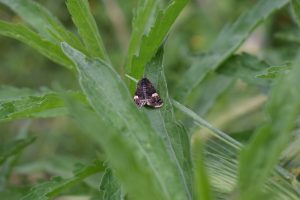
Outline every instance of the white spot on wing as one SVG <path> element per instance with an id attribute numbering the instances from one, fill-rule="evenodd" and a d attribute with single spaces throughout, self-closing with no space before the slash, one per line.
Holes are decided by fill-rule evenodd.
<path id="1" fill-rule="evenodd" d="M 157 97 L 159 95 L 157 93 L 153 93 L 152 96 L 153 97 Z"/>

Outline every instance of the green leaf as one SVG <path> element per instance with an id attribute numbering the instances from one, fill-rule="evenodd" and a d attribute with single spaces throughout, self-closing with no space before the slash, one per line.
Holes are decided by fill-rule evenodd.
<path id="1" fill-rule="evenodd" d="M 124 83 L 112 67 L 98 60 L 88 58 L 78 51 L 63 42 L 62 47 L 64 51 L 76 64 L 80 79 L 80 84 L 90 103 L 101 120 L 106 124 L 111 124 L 114 131 L 110 132 L 103 131 L 101 135 L 101 141 L 102 147 L 108 155 L 108 158 L 115 173 L 124 188 L 133 199 L 187 199 L 187 198 L 180 180 L 180 176 L 175 165 L 169 156 L 163 142 L 163 140 L 153 129 L 143 110 L 138 110 L 134 104 L 129 92 Z M 97 133 L 96 128 L 93 132 Z"/>
<path id="2" fill-rule="evenodd" d="M 272 66 L 267 69 L 266 72 L 265 72 L 261 74 L 256 75 L 257 78 L 272 79 L 276 78 L 277 77 L 281 74 L 288 72 L 291 70 L 291 63 L 287 63 L 277 66 Z"/>
<path id="3" fill-rule="evenodd" d="M 101 180 L 100 190 L 103 192 L 102 200 L 124 200 L 125 198 L 125 197 L 122 193 L 121 186 L 114 175 L 110 169 L 106 169 L 106 170 Z"/>
<path id="4" fill-rule="evenodd" d="M 192 156 L 193 156 L 194 170 L 194 175 L 196 196 L 198 200 L 214 200 L 213 195 L 210 184 L 209 179 L 206 168 L 205 169 L 205 164 L 204 147 L 202 139 L 198 138 L 193 141 Z"/>
<path id="5" fill-rule="evenodd" d="M 46 57 L 55 62 L 68 68 L 72 68 L 72 63 L 63 53 L 59 47 L 59 46 L 43 38 L 28 28 L 22 25 L 18 25 L 1 21 L 0 22 L 0 35 L 6 36 L 20 41 L 35 49 L 36 50 Z"/>
<path id="6" fill-rule="evenodd" d="M 145 66 L 151 59 L 155 54 L 165 38 L 175 20 L 185 6 L 189 0 L 173 0 L 168 6 L 167 8 L 159 13 L 151 29 L 147 35 L 143 35 L 139 47 L 139 53 L 138 51 L 130 62 L 131 67 L 127 67 L 127 73 L 135 79 L 139 79 L 143 76 L 144 72 Z M 133 93 L 135 88 L 135 84 L 130 81 L 130 92 Z"/>
<path id="7" fill-rule="evenodd" d="M 297 118 L 300 113 L 300 88 L 298 84 L 300 73 L 300 68 L 296 66 L 300 63 L 299 54 L 293 65 L 292 69 L 288 74 L 282 75 L 275 82 L 267 107 L 269 118 L 268 122 L 259 129 L 251 140 L 250 144 L 245 147 L 241 153 L 239 173 L 239 188 L 240 196 L 244 199 L 257 199 L 262 192 L 261 190 L 262 186 L 265 182 L 278 161 L 281 153 L 291 138 L 292 134 L 292 130 L 296 124 Z M 272 154 L 266 154 L 266 152 L 272 152 Z"/>
<path id="8" fill-rule="evenodd" d="M 236 197 L 235 191 L 233 191 L 237 181 L 238 162 L 237 158 L 240 153 L 242 146 L 240 143 L 233 139 L 225 133 L 211 125 L 210 123 L 206 121 L 191 110 L 174 100 L 173 99 L 173 104 L 175 107 L 194 120 L 195 124 L 200 127 L 204 127 L 211 131 L 209 132 L 204 132 L 200 136 L 203 139 L 209 140 L 206 143 L 205 154 L 205 161 L 209 174 L 212 188 L 213 186 L 214 196 L 218 199 L 226 199 Z M 277 171 L 273 173 L 268 179 L 267 184 L 260 187 L 268 191 L 275 192 L 278 194 L 273 199 L 283 200 L 299 199 L 300 195 L 293 185 L 284 178 L 292 176 L 281 167 L 277 166 Z M 252 171 L 247 173 L 251 175 Z M 192 140 L 193 141 L 195 137 L 193 137 Z M 194 135 L 198 137 L 199 135 Z"/>
<path id="9" fill-rule="evenodd" d="M 186 103 L 187 105 L 191 106 L 196 113 L 201 115 L 202 116 L 206 114 L 215 104 L 220 96 L 226 92 L 234 82 L 235 81 L 233 77 L 226 76 L 221 74 L 214 73 L 210 73 L 212 74 L 207 75 L 200 85 L 192 91 L 191 95 L 187 98 Z"/>
<path id="10" fill-rule="evenodd" d="M 156 131 L 164 138 L 165 145 L 172 160 L 176 163 L 178 171 L 180 172 L 181 180 L 185 188 L 186 193 L 190 200 L 192 197 L 192 192 L 191 188 L 192 178 L 192 170 L 191 172 L 192 167 L 190 155 L 190 149 L 189 138 L 184 128 L 176 119 L 174 113 L 173 106 L 170 99 L 168 92 L 167 84 L 164 72 L 163 65 L 163 46 L 158 51 L 156 55 L 146 67 L 145 74 L 151 81 L 158 90 L 160 96 L 163 100 L 164 104 L 162 108 L 149 110 L 147 112 L 148 117 L 152 123 L 152 127 L 155 127 Z"/>
<path id="11" fill-rule="evenodd" d="M 23 150 L 35 141 L 35 138 L 31 137 L 27 137 L 28 131 L 30 125 L 30 121 L 26 121 L 23 125 L 22 124 L 17 134 L 17 136 L 15 140 L 11 142 L 2 144 L 0 148 L 0 191 L 4 191 L 8 189 L 9 187 L 9 182 L 14 168 L 18 162 L 23 152 Z"/>
<path id="12" fill-rule="evenodd" d="M 269 69 L 269 65 L 265 62 L 261 60 L 260 60 L 256 57 L 249 54 L 244 53 L 240 55 L 235 55 L 231 57 L 223 64 L 220 67 L 216 72 L 230 77 L 238 78 L 250 84 L 257 86 L 266 86 L 270 83 L 266 81 L 267 80 L 257 78 L 257 74 L 259 74 L 265 72 L 268 67 Z"/>
<path id="13" fill-rule="evenodd" d="M 80 0 L 82 1 L 74 0 L 68 0 L 67 2 L 67 6 L 69 11 L 72 16 L 73 21 L 77 27 L 77 28 L 82 39 L 86 47 L 88 54 L 93 57 L 98 57 L 103 59 L 110 63 L 109 58 L 106 52 L 100 35 L 95 21 L 90 11 L 89 4 L 90 3 L 86 0 Z"/>
<path id="14" fill-rule="evenodd" d="M 65 107 L 63 99 L 58 95 L 54 92 L 49 91 L 45 92 L 35 92 L 36 94 L 31 91 L 27 94 L 25 93 L 25 89 L 19 91 L 24 92 L 24 94 L 16 97 L 12 96 L 6 96 L 4 99 L 0 97 L 0 121 L 17 119 L 24 118 L 44 118 L 62 116 L 67 114 L 67 111 Z M 66 92 L 70 94 L 73 98 L 84 102 L 85 100 L 81 93 L 77 92 Z M 1 93 L 6 93 L 6 90 L 1 89 Z M 15 92 L 18 91 L 15 87 Z"/>
<path id="15" fill-rule="evenodd" d="M 105 151 L 110 165 L 118 179 L 124 186 L 129 194 L 133 197 L 141 197 L 140 199 L 150 199 L 157 196 L 160 197 L 160 195 L 156 194 L 155 181 L 153 184 L 153 175 L 147 171 L 148 166 L 145 166 L 145 163 L 140 161 L 140 158 L 134 152 L 138 151 L 132 146 L 130 141 L 127 141 L 122 138 L 123 132 L 120 135 L 114 128 L 114 126 L 107 126 L 107 124 L 97 116 L 97 114 L 88 109 L 78 102 L 74 101 L 73 102 L 71 98 L 67 98 L 66 100 L 68 108 L 72 111 L 71 116 L 74 117 L 79 126 L 85 131 L 86 135 L 95 141 L 95 143 L 101 146 Z"/>
<path id="16" fill-rule="evenodd" d="M 15 140 L 7 144 L 2 144 L 0 147 L 0 166 L 9 158 L 12 156 L 13 156 L 24 150 L 24 149 L 34 142 L 36 138 L 32 137 L 29 137 L 25 139 L 21 139 Z"/>
<path id="17" fill-rule="evenodd" d="M 298 0 L 292 0 L 290 1 L 291 3 L 293 18 L 298 25 L 299 27 L 300 25 L 300 1 Z"/>
<path id="18" fill-rule="evenodd" d="M 83 166 L 79 169 L 78 169 L 74 172 L 74 176 L 69 178 L 64 179 L 60 177 L 56 177 L 51 180 L 52 181 L 42 183 L 36 186 L 34 186 L 28 194 L 21 199 L 24 200 L 49 200 L 54 199 L 55 195 L 56 196 L 63 191 L 79 183 L 84 179 L 88 177 L 98 173 L 104 170 L 104 165 L 103 167 L 102 163 L 97 162 L 91 165 Z"/>
<path id="19" fill-rule="evenodd" d="M 76 48 L 83 49 L 82 45 L 79 39 L 71 32 L 67 31 L 60 21 L 49 12 L 46 8 L 35 2 L 31 0 L 0 0 L 0 4 L 1 3 L 7 6 L 20 16 L 23 20 L 29 24 L 44 37 L 54 42 L 59 43 L 62 41 L 66 41 L 76 47 Z"/>
<path id="20" fill-rule="evenodd" d="M 241 16 L 235 23 L 230 26 L 226 26 L 224 30 L 220 33 L 214 44 L 210 49 L 206 56 L 200 60 L 196 61 L 182 77 L 181 81 L 177 85 L 175 91 L 174 98 L 180 101 L 185 100 L 189 96 L 191 92 L 205 77 L 209 72 L 217 69 L 225 60 L 231 56 L 260 23 L 261 23 L 268 17 L 276 10 L 279 9 L 288 3 L 288 0 L 262 0 L 258 3 L 244 15 Z"/>
<path id="21" fill-rule="evenodd" d="M 131 64 L 133 57 L 137 54 L 139 50 L 140 42 L 144 34 L 146 34 L 149 30 L 152 21 L 156 14 L 156 10 L 158 10 L 157 7 L 158 9 L 157 1 L 153 0 L 148 0 L 144 1 L 139 1 L 139 4 L 136 10 L 132 23 L 132 32 L 130 41 L 128 49 L 126 64 L 125 69 L 128 74 L 131 70 Z"/>

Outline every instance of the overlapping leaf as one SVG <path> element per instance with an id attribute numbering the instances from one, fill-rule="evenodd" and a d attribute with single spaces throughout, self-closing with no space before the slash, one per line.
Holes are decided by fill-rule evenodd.
<path id="1" fill-rule="evenodd" d="M 25 148 L 31 144 L 35 141 L 35 138 L 31 137 L 24 139 L 20 139 L 10 142 L 12 143 L 6 144 L 5 145 L 3 144 L 0 148 L 0 167 L 8 158 L 17 154 Z"/>
<path id="2" fill-rule="evenodd" d="M 178 84 L 175 91 L 174 98 L 180 101 L 184 100 L 189 96 L 191 92 L 206 76 L 208 72 L 216 70 L 230 55 L 234 53 L 237 49 L 253 31 L 256 27 L 268 17 L 277 9 L 281 8 L 288 3 L 288 0 L 263 0 L 258 3 L 246 14 L 241 16 L 235 23 L 230 26 L 228 26 L 222 31 L 207 55 L 194 63 L 187 72 L 183 75 L 181 80 Z"/>
<path id="3" fill-rule="evenodd" d="M 102 163 L 97 162 L 91 165 L 84 166 L 74 172 L 74 176 L 69 178 L 64 179 L 60 177 L 56 177 L 51 180 L 52 181 L 42 183 L 36 186 L 34 186 L 28 194 L 21 199 L 24 200 L 50 200 L 57 196 L 61 191 L 71 187 L 81 182 L 85 178 L 100 172 L 104 170 L 104 165 L 103 167 Z"/>
<path id="4" fill-rule="evenodd" d="M 57 44 L 55 44 L 45 39 L 25 26 L 21 25 L 17 25 L 15 24 L 2 21 L 0 21 L 0 35 L 2 35 L 16 39 L 24 43 L 33 48 L 39 52 L 46 57 L 55 62 L 68 68 L 72 68 L 72 64 L 69 60 L 63 53 Z"/>
<path id="5" fill-rule="evenodd" d="M 151 29 L 147 35 L 143 35 L 142 39 L 141 39 L 138 52 L 135 52 L 135 55 L 129 63 L 127 69 L 127 73 L 136 79 L 140 79 L 144 73 L 145 66 L 151 59 L 153 57 L 165 38 L 175 20 L 187 3 L 187 0 L 173 0 L 168 6 L 165 10 L 159 12 Z M 134 92 L 135 84 L 130 81 L 130 90 L 132 94 Z"/>
<path id="6" fill-rule="evenodd" d="M 152 60 L 146 67 L 145 74 L 152 82 L 158 88 L 160 97 L 163 99 L 164 103 L 163 107 L 159 109 L 149 110 L 148 109 L 147 114 L 153 126 L 164 140 L 165 144 L 170 156 L 176 164 L 182 180 L 184 184 L 185 190 L 190 199 L 192 198 L 192 185 L 191 187 L 192 180 L 191 175 L 192 177 L 192 168 L 190 156 L 190 149 L 189 138 L 183 126 L 176 120 L 173 109 L 173 106 L 169 97 L 167 85 L 163 67 L 163 48 L 161 47 L 158 51 L 156 55 Z"/>
<path id="7" fill-rule="evenodd" d="M 79 33 L 83 41 L 90 56 L 94 57 L 98 57 L 103 59 L 107 61 L 109 61 L 109 59 L 107 55 L 100 35 L 95 21 L 90 11 L 89 4 L 87 0 L 80 0 L 82 1 L 74 0 L 68 0 L 67 3 L 68 9 L 76 26 L 77 26 Z"/>
<path id="8" fill-rule="evenodd" d="M 17 14 L 27 23 L 32 26 L 35 30 L 45 38 L 53 42 L 59 43 L 62 41 L 66 41 L 74 46 L 79 49 L 83 49 L 80 40 L 72 33 L 66 30 L 59 20 L 50 13 L 46 8 L 32 0 L 0 0 L 0 4 L 1 3 L 7 6 L 11 9 Z"/>
<path id="9" fill-rule="evenodd" d="M 101 143 L 108 156 L 110 163 L 121 183 L 132 198 L 137 199 L 187 199 L 181 180 L 177 170 L 176 166 L 169 156 L 162 140 L 155 132 L 151 126 L 145 114 L 136 108 L 124 83 L 113 69 L 113 68 L 100 61 L 89 59 L 81 53 L 64 43 L 62 46 L 65 53 L 73 60 L 77 67 L 79 74 L 81 86 L 90 103 L 102 121 L 106 124 L 111 124 L 113 130 L 117 131 L 117 133 L 102 132 L 103 143 Z M 130 174 L 127 169 L 134 169 Z M 149 188 L 146 194 L 144 188 Z M 120 164 L 121 160 L 124 163 Z"/>
<path id="10" fill-rule="evenodd" d="M 51 91 L 41 92 L 34 92 L 31 90 L 13 88 L 2 88 L 0 93 L 8 94 L 4 97 L 0 98 L 0 121 L 17 119 L 24 118 L 41 118 L 62 116 L 67 114 L 67 111 L 65 107 L 63 99 L 56 93 Z M 73 98 L 79 100 L 83 102 L 85 101 L 83 96 L 78 92 L 68 92 Z M 14 96 L 16 95 L 12 94 L 16 92 L 19 91 L 19 96 Z M 10 95 L 7 93 L 11 93 Z M 7 92 L 5 91 L 10 90 Z"/>
<path id="11" fill-rule="evenodd" d="M 273 87 L 271 98 L 268 103 L 268 110 L 269 119 L 267 123 L 257 131 L 254 137 L 248 146 L 242 151 L 240 160 L 239 183 L 239 187 L 241 198 L 250 200 L 258 198 L 263 192 L 260 187 L 266 182 L 268 176 L 278 161 L 281 153 L 291 138 L 292 129 L 296 124 L 296 120 L 300 113 L 300 104 L 299 100 L 300 96 L 300 88 L 298 84 L 298 78 L 300 75 L 300 68 L 297 66 L 300 61 L 298 57 L 295 62 L 291 71 L 287 75 L 283 75 L 277 80 Z M 271 155 L 264 153 L 266 152 L 272 152 Z M 250 170 L 252 174 L 248 174 Z"/>
<path id="12" fill-rule="evenodd" d="M 192 119 L 193 119 L 197 126 L 207 128 L 212 135 L 203 135 L 201 138 L 208 140 L 205 148 L 206 164 L 209 174 L 210 181 L 216 198 L 225 199 L 230 195 L 233 197 L 237 198 L 239 193 L 234 190 L 238 179 L 238 163 L 237 159 L 242 146 L 241 144 L 203 119 L 191 110 L 176 101 L 172 101 L 174 106 Z M 278 171 L 273 173 L 263 185 L 259 185 L 261 190 L 263 188 L 270 193 L 276 193 L 276 196 L 273 196 L 273 199 L 283 200 L 298 199 L 300 195 L 291 183 L 288 182 L 283 178 L 291 175 L 281 167 L 277 167 Z M 252 175 L 252 168 L 251 172 L 247 171 L 247 175 L 248 177 Z M 261 168 L 255 168 L 259 171 Z M 259 194 L 256 192 L 252 194 Z"/>

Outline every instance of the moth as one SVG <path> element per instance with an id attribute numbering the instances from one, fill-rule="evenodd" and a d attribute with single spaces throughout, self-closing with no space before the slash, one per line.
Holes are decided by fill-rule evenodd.
<path id="1" fill-rule="evenodd" d="M 156 91 L 155 87 L 153 85 L 150 80 L 144 77 L 137 83 L 137 86 L 134 98 L 134 101 L 138 107 L 142 107 L 146 105 L 153 108 L 158 108 L 162 107 L 163 103 L 163 102 Z"/>

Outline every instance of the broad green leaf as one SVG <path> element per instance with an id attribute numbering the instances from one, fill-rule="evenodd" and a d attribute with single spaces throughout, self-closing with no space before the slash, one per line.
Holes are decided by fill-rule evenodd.
<path id="1" fill-rule="evenodd" d="M 77 27 L 79 33 L 86 47 L 88 54 L 93 57 L 98 57 L 103 59 L 109 62 L 109 59 L 104 47 L 103 43 L 96 24 L 95 20 L 92 15 L 90 11 L 89 4 L 88 0 L 80 0 L 82 1 L 74 0 L 68 0 L 67 2 L 67 6 L 69 11 L 72 16 L 73 21 Z"/>
<path id="2" fill-rule="evenodd" d="M 205 153 L 206 165 L 209 172 L 210 181 L 213 188 L 214 194 L 217 199 L 226 199 L 236 197 L 236 195 L 233 191 L 234 187 L 236 186 L 238 170 L 238 156 L 242 147 L 240 143 L 236 141 L 226 134 L 210 124 L 191 110 L 174 100 L 173 99 L 173 104 L 175 107 L 194 120 L 194 121 L 197 126 L 207 128 L 211 134 L 207 135 L 199 135 L 204 139 L 208 140 L 206 143 Z M 277 192 L 277 196 L 272 199 L 284 200 L 299 199 L 300 195 L 289 181 L 284 178 L 292 176 L 286 171 L 282 168 L 278 166 L 275 171 L 268 179 L 267 184 L 263 186 L 259 189 L 264 188 L 268 191 Z M 250 176 L 253 173 L 248 172 Z"/>
<path id="3" fill-rule="evenodd" d="M 262 0 L 257 4 L 245 14 L 240 17 L 235 23 L 230 26 L 226 26 L 224 30 L 222 31 L 212 47 L 210 49 L 206 56 L 200 60 L 194 62 L 194 63 L 182 77 L 181 81 L 177 84 L 174 95 L 174 98 L 180 101 L 185 100 L 189 96 L 191 92 L 206 76 L 209 72 L 217 69 L 226 59 L 230 57 L 253 31 L 253 30 L 267 18 L 276 10 L 279 9 L 288 3 L 288 0 Z"/>
<path id="4" fill-rule="evenodd" d="M 138 53 L 139 49 L 140 42 L 142 38 L 143 35 L 147 33 L 153 19 L 156 15 L 156 10 L 158 10 L 157 1 L 153 0 L 148 0 L 144 1 L 139 1 L 139 4 L 136 10 L 135 15 L 132 21 L 132 30 L 131 37 L 128 49 L 125 69 L 128 74 L 131 70 L 131 62 L 134 56 Z"/>
<path id="5" fill-rule="evenodd" d="M 102 192 L 103 193 L 102 198 L 104 200 L 124 200 L 125 198 L 125 197 L 122 193 L 121 186 L 116 178 L 110 169 L 106 169 L 106 170 L 101 180 L 100 189 Z"/>
<path id="6" fill-rule="evenodd" d="M 35 138 L 31 137 L 25 139 L 21 139 L 15 140 L 7 144 L 2 144 L 0 147 L 0 166 L 9 158 L 17 154 L 25 148 L 31 144 L 35 141 Z"/>
<path id="7" fill-rule="evenodd" d="M 11 97 L 0 98 L 0 121 L 4 121 L 17 119 L 24 118 L 44 118 L 62 116 L 67 114 L 67 111 L 65 107 L 63 99 L 58 95 L 54 92 L 49 91 L 47 92 L 36 92 L 36 94 L 32 94 L 32 91 L 27 94 L 20 95 L 16 97 L 11 96 Z M 81 93 L 77 92 L 66 92 L 73 96 L 73 98 L 84 102 L 85 100 Z M 0 90 L 0 91 L 5 93 L 5 90 Z"/>
<path id="8" fill-rule="evenodd" d="M 171 159 L 168 154 L 162 138 L 155 132 L 150 123 L 143 110 L 138 110 L 134 104 L 129 92 L 124 83 L 112 67 L 98 60 L 88 58 L 78 51 L 63 42 L 62 47 L 64 51 L 76 64 L 79 75 L 79 79 L 81 87 L 90 103 L 101 120 L 106 124 L 112 124 L 112 129 L 116 131 L 112 133 L 103 131 L 101 135 L 102 139 L 102 147 L 106 152 L 111 165 L 124 188 L 133 199 L 187 199 L 183 186 L 180 180 L 180 176 L 175 164 Z M 132 169 L 133 174 L 129 173 L 128 169 Z"/>
<path id="9" fill-rule="evenodd" d="M 278 161 L 281 153 L 290 140 L 292 135 L 292 130 L 295 125 L 300 112 L 300 88 L 298 82 L 300 74 L 300 69 L 298 66 L 299 62 L 300 64 L 299 53 L 297 58 L 294 63 L 292 69 L 288 74 L 284 74 L 279 77 L 278 78 L 273 86 L 273 89 L 267 107 L 267 112 L 269 117 L 268 122 L 259 129 L 257 131 L 250 143 L 241 151 L 239 174 L 239 183 L 238 187 L 241 198 L 248 200 L 257 199 L 262 192 L 261 190 L 262 186 L 265 182 Z M 272 154 L 268 154 L 265 152 L 272 152 Z"/>
<path id="10" fill-rule="evenodd" d="M 34 186 L 28 194 L 21 199 L 24 200 L 51 200 L 61 192 L 79 183 L 84 179 L 88 177 L 98 173 L 104 170 L 104 167 L 102 163 L 97 162 L 91 165 L 83 166 L 75 171 L 73 177 L 68 178 L 64 179 L 60 177 L 56 177 L 51 180 L 52 181 L 42 183 L 37 185 L 38 186 Z"/>
<path id="11" fill-rule="evenodd" d="M 192 154 L 194 170 L 194 177 L 196 196 L 198 200 L 214 200 L 213 195 L 210 184 L 205 164 L 204 147 L 202 139 L 198 138 L 193 141 Z"/>
<path id="12" fill-rule="evenodd" d="M 2 21 L 0 21 L 0 35 L 6 36 L 20 41 L 35 49 L 46 57 L 55 62 L 68 68 L 72 68 L 72 63 L 63 53 L 59 47 L 59 46 L 43 38 L 28 28 L 22 25 L 18 25 Z"/>
<path id="13" fill-rule="evenodd" d="M 164 74 L 163 63 L 163 46 L 158 51 L 156 55 L 146 67 L 145 74 L 157 88 L 160 96 L 163 100 L 164 104 L 162 108 L 149 110 L 147 112 L 148 117 L 151 121 L 152 125 L 164 140 L 166 147 L 170 156 L 176 164 L 181 176 L 181 180 L 185 188 L 186 193 L 191 200 L 192 198 L 192 192 L 191 188 L 192 178 L 191 179 L 192 173 L 192 166 L 190 156 L 190 149 L 189 138 L 184 128 L 176 119 L 174 113 L 173 106 L 169 97 L 166 79 Z"/>
<path id="14" fill-rule="evenodd" d="M 72 33 L 66 30 L 59 20 L 50 13 L 46 8 L 35 2 L 31 0 L 0 0 L 0 4 L 1 3 L 7 6 L 20 16 L 25 22 L 29 24 L 44 37 L 48 38 L 49 40 L 57 42 L 58 44 L 63 41 L 66 41 L 71 44 L 75 46 L 76 48 L 83 49 L 80 40 Z"/>
<path id="15" fill-rule="evenodd" d="M 128 74 L 136 79 L 140 79 L 144 73 L 145 66 L 151 59 L 155 54 L 165 38 L 175 20 L 188 2 L 188 0 L 172 0 L 168 7 L 162 11 L 160 11 L 151 29 L 148 34 L 143 36 L 140 42 L 139 48 L 139 52 L 137 52 L 131 61 L 129 65 L 132 65 L 126 69 L 128 69 L 127 74 Z M 130 81 L 130 92 L 133 93 L 135 88 L 135 84 Z"/>

